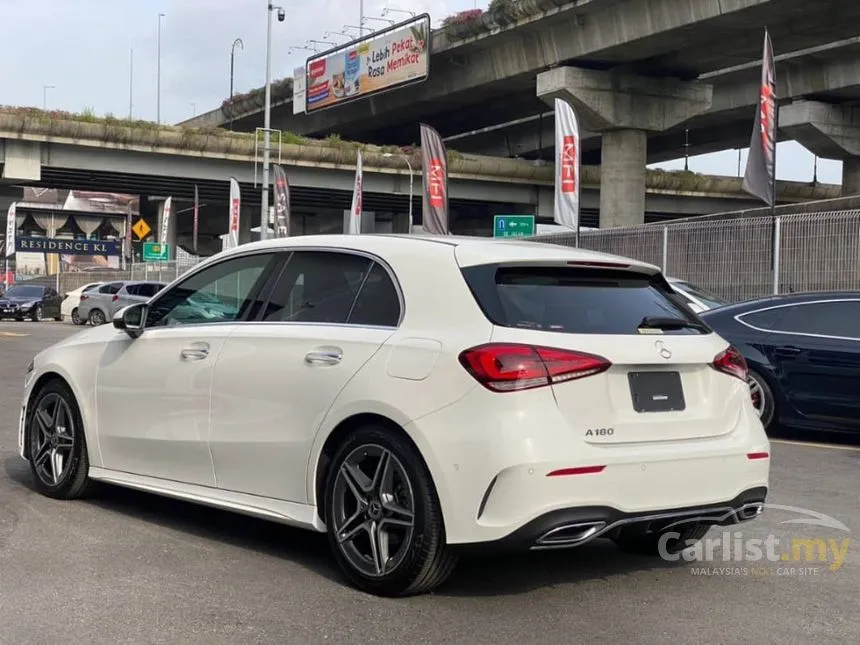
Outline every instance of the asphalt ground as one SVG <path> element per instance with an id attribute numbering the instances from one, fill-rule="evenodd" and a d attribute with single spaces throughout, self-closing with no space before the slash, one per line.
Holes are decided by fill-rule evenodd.
<path id="1" fill-rule="evenodd" d="M 573 550 L 464 560 L 449 581 L 434 594 L 398 600 L 380 599 L 346 587 L 331 558 L 324 536 L 132 491 L 106 487 L 88 501 L 57 502 L 34 492 L 28 467 L 16 454 L 16 420 L 25 367 L 35 352 L 78 330 L 68 324 L 0 322 L 0 643 L 18 645 L 157 643 L 177 644 L 456 643 L 501 645 L 507 643 L 698 643 L 738 645 L 744 643 L 860 643 L 860 541 L 860 448 L 778 441 L 773 446 L 770 503 L 804 510 L 769 507 L 761 518 L 733 530 L 741 540 L 776 536 L 790 556 L 791 538 L 823 539 L 827 545 L 826 561 L 802 547 L 796 560 L 724 560 L 723 546 L 714 546 L 711 561 L 671 562 L 622 554 L 612 543 L 602 540 Z M 809 512 L 823 514 L 819 526 L 790 522 L 810 518 Z M 144 414 L 151 401 L 128 414 Z M 709 538 L 719 537 L 725 529 L 712 529 Z"/>

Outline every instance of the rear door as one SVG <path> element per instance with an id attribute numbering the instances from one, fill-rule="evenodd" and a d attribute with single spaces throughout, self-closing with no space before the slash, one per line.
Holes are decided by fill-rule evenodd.
<path id="1" fill-rule="evenodd" d="M 486 265 L 463 268 L 463 272 L 478 301 L 494 325 L 492 342 L 515 343 L 562 350 L 567 361 L 571 352 L 582 356 L 583 364 L 595 364 L 595 373 L 583 378 L 558 378 L 552 386 L 557 405 L 589 444 L 613 444 L 663 441 L 718 436 L 734 430 L 742 405 L 750 403 L 747 384 L 712 367 L 716 358 L 729 344 L 708 329 L 671 289 L 661 276 L 628 269 L 624 265 L 578 266 L 569 263 L 562 265 Z"/>
<path id="2" fill-rule="evenodd" d="M 219 488 L 303 503 L 307 501 L 306 468 L 316 431 L 341 390 L 396 330 L 401 313 L 399 296 L 391 276 L 383 266 L 367 256 L 350 252 L 301 250 L 291 254 L 258 321 L 237 326 L 227 340 L 217 360 L 212 387 L 212 426 L 210 444 Z"/>
<path id="3" fill-rule="evenodd" d="M 800 303 L 782 309 L 782 314 L 773 327 L 775 342 L 767 348 L 770 360 L 782 380 L 787 397 L 802 416 L 821 422 L 836 421 L 860 428 L 860 300 L 841 299 L 837 300 Z"/>

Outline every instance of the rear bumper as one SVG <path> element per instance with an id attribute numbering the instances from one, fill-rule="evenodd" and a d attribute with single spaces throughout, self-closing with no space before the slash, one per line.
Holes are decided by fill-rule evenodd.
<path id="1" fill-rule="evenodd" d="M 670 513 L 715 508 L 739 511 L 733 501 L 769 488 L 770 458 L 750 458 L 751 453 L 770 453 L 770 443 L 750 403 L 745 384 L 740 382 L 736 395 L 726 402 L 728 418 L 735 419 L 723 435 L 706 437 L 598 445 L 584 441 L 584 429 L 565 419 L 559 412 L 551 392 L 542 388 L 509 396 L 477 390 L 452 405 L 409 423 L 406 428 L 420 449 L 433 478 L 443 511 L 447 543 L 454 545 L 518 542 L 532 548 L 542 529 L 551 530 L 564 523 L 603 523 L 594 530 L 604 536 L 617 521 Z M 594 467 L 598 470 L 583 473 L 574 471 Z"/>
<path id="2" fill-rule="evenodd" d="M 723 526 L 733 525 L 756 518 L 763 511 L 768 491 L 767 487 L 755 487 L 745 491 L 733 499 L 720 503 L 673 509 L 660 509 L 644 512 L 625 512 L 609 506 L 578 507 L 555 510 L 539 516 L 507 536 L 493 541 L 462 545 L 458 548 L 465 551 L 514 551 L 568 548 L 582 545 L 601 537 L 612 537 L 623 531 L 648 532 L 663 530 L 672 527 L 680 530 L 685 524 L 700 523 Z"/>

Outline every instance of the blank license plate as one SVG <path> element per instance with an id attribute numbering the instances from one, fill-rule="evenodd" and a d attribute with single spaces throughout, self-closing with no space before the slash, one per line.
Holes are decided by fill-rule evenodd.
<path id="1" fill-rule="evenodd" d="M 638 412 L 657 412 L 680 411 L 685 409 L 685 400 L 680 376 L 678 372 L 661 372 L 628 372 L 628 377 L 634 410 Z"/>

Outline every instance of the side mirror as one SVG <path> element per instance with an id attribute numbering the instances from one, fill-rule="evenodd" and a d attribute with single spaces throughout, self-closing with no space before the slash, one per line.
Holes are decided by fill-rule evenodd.
<path id="1" fill-rule="evenodd" d="M 118 311 L 112 318 L 113 326 L 117 329 L 124 330 L 131 338 L 137 338 L 143 333 L 147 310 L 146 304 L 142 303 L 138 303 L 126 307 Z"/>

